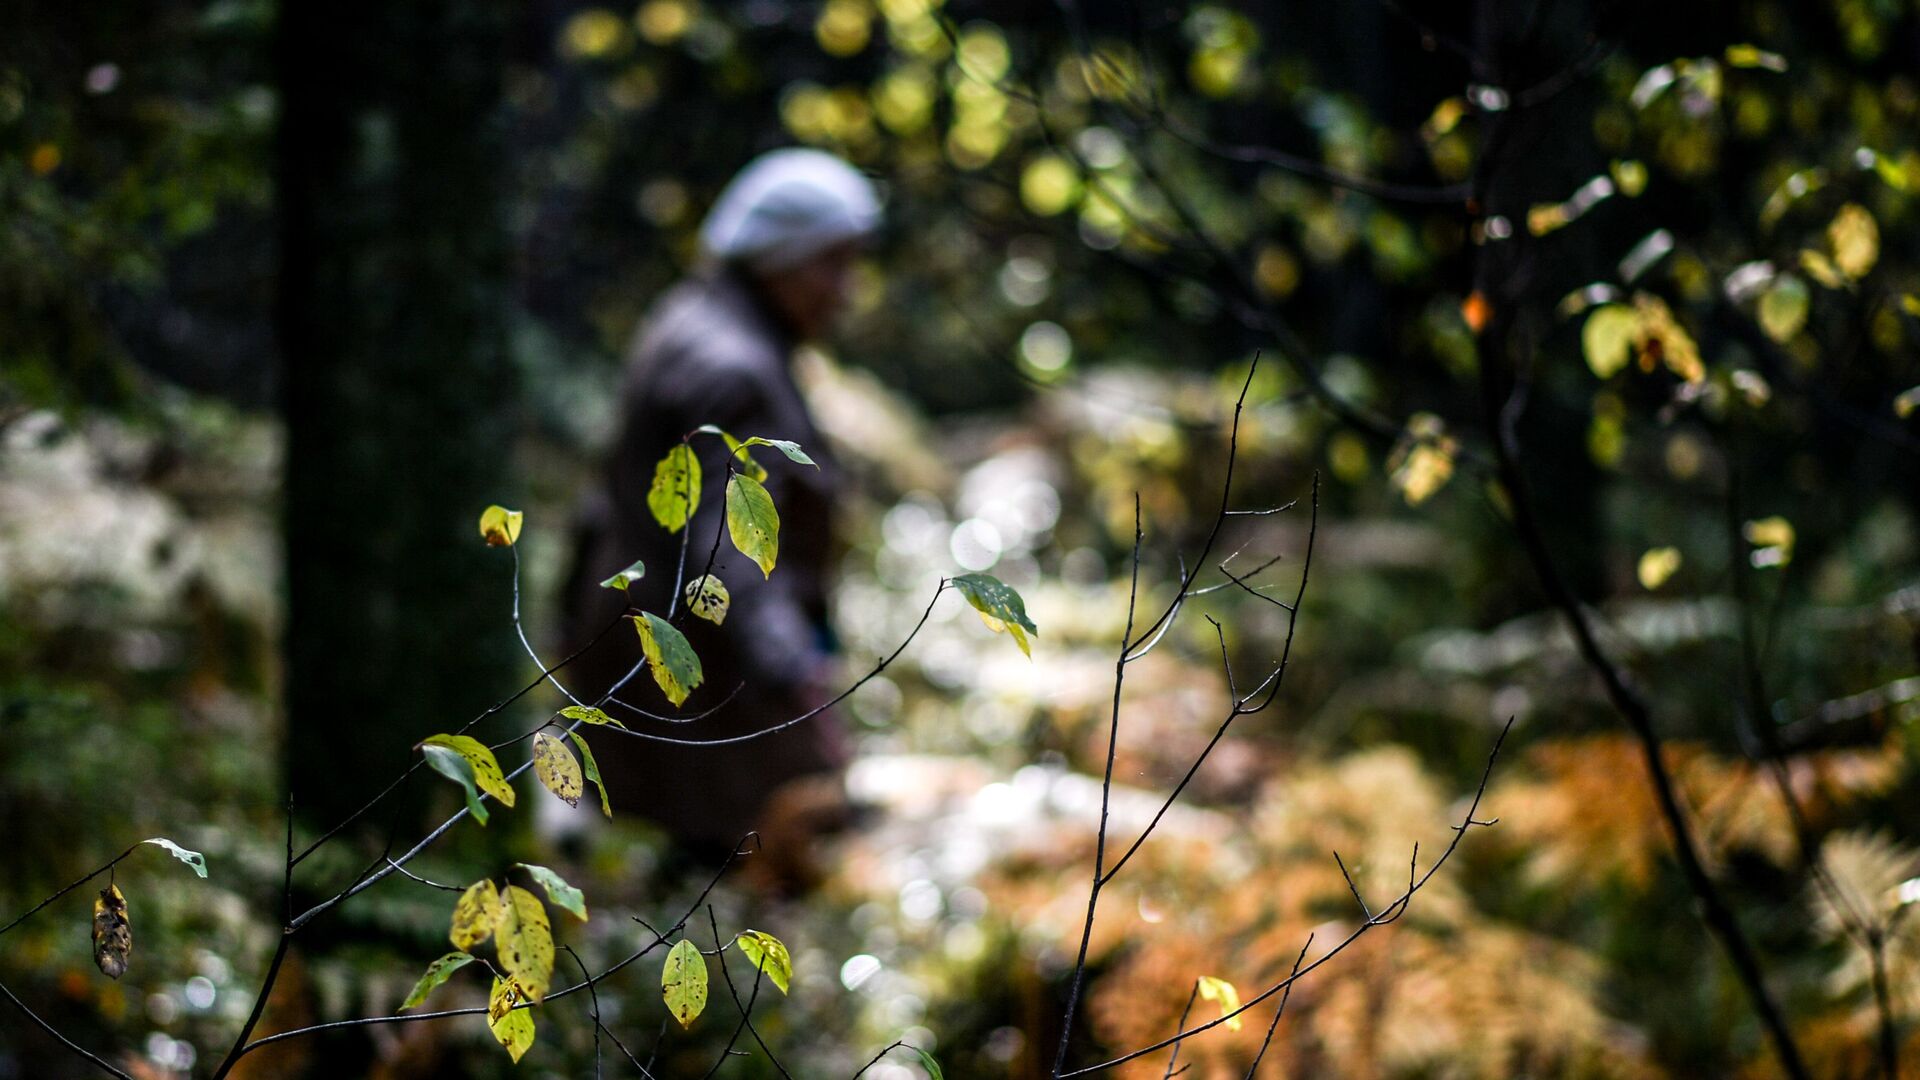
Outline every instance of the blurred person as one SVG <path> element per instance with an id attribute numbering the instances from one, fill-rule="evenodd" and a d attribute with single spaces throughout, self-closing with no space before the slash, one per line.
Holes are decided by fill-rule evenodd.
<path id="1" fill-rule="evenodd" d="M 564 607 L 567 654 L 586 646 L 627 606 L 627 597 L 598 583 L 640 559 L 647 571 L 629 590 L 633 606 L 665 616 L 683 539 L 658 525 L 646 503 L 657 463 L 687 433 L 711 423 L 742 440 L 755 436 L 796 441 L 820 465 L 816 471 L 763 447 L 757 454 L 781 521 L 778 562 L 770 578 L 722 537 L 712 567 L 732 597 L 722 626 L 691 616 L 675 620 L 701 660 L 705 679 L 679 710 L 672 709 L 644 669 L 618 691 L 617 698 L 653 713 L 698 720 L 668 724 L 613 707 L 611 713 L 635 730 L 704 741 L 739 736 L 790 720 L 830 699 L 835 643 L 828 616 L 832 502 L 841 479 L 791 373 L 795 347 L 827 333 L 846 304 L 852 264 L 881 221 L 878 195 L 868 179 L 835 156 L 809 149 L 782 149 L 755 158 L 729 183 L 701 227 L 703 264 L 658 300 L 640 325 L 624 366 L 617 435 L 599 481 L 581 503 Z M 614 806 L 657 822 L 688 854 L 722 858 L 749 829 L 762 833 L 766 864 L 804 868 L 809 838 L 845 817 L 842 771 L 849 757 L 841 721 L 830 711 L 772 734 L 721 747 L 681 746 L 590 728 L 590 739 Z M 685 581 L 700 576 L 724 515 L 725 447 L 717 437 L 693 439 L 703 473 L 700 506 L 688 526 Z M 584 701 L 595 700 L 643 658 L 636 631 L 623 621 L 569 667 L 562 679 Z"/>

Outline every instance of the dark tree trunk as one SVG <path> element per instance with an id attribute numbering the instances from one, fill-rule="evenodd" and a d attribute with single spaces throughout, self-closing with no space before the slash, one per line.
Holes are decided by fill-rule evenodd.
<path id="1" fill-rule="evenodd" d="M 504 652 L 508 593 L 499 551 L 482 547 L 474 526 L 481 508 L 503 497 L 515 395 L 505 341 L 507 249 L 502 219 L 504 142 L 499 112 L 507 14 L 504 0 L 410 0 L 404 3 L 289 3 L 282 5 L 279 44 L 281 118 L 277 161 L 282 249 L 276 321 L 285 359 L 286 481 L 288 777 L 303 820 L 315 828 L 337 824 L 406 766 L 413 742 L 456 725 L 497 699 L 512 658 Z"/>

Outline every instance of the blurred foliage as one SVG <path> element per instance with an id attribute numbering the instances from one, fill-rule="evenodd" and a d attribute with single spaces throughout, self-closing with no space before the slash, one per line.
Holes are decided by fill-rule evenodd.
<path id="1" fill-rule="evenodd" d="M 1080 919 L 1136 492 L 1149 529 L 1142 587 L 1163 596 L 1218 494 L 1230 404 L 1258 350 L 1234 502 L 1276 505 L 1323 477 L 1320 535 L 1297 648 L 1276 710 L 1240 721 L 1105 906 L 1079 1059 L 1166 1037 L 1198 976 L 1230 978 L 1245 998 L 1283 976 L 1308 931 L 1332 939 L 1358 915 L 1329 852 L 1339 849 L 1369 897 L 1393 889 L 1414 841 L 1434 852 L 1500 721 L 1520 721 L 1488 798 L 1501 826 L 1475 835 L 1406 920 L 1300 984 L 1267 1060 L 1288 1076 L 1771 1075 L 1766 1046 L 1673 865 L 1641 763 L 1521 559 L 1487 474 L 1476 333 L 1501 311 L 1467 284 L 1476 251 L 1522 237 L 1530 246 L 1531 393 L 1519 433 L 1557 555 L 1652 698 L 1684 798 L 1821 1076 L 1870 1076 L 1874 1016 L 1864 953 L 1849 942 L 1754 751 L 1759 724 L 1796 749 L 1785 772 L 1847 903 L 1894 920 L 1888 960 L 1904 1033 L 1920 1018 L 1920 925 L 1899 916 L 1920 866 L 1912 764 L 1920 709 L 1920 476 L 1919 17 L 1911 6 L 1860 0 L 1593 13 L 1583 4 L 1547 9 L 1525 79 L 1491 87 L 1455 52 L 1474 27 L 1412 25 L 1389 6 L 1109 5 L 1074 19 L 1046 4 L 651 0 L 622 7 L 556 1 L 523 11 L 498 122 L 511 130 L 514 355 L 530 397 L 515 435 L 526 490 L 528 594 L 546 598 L 564 560 L 566 505 L 612 423 L 607 385 L 645 304 L 692 264 L 701 211 L 751 152 L 798 140 L 839 151 L 886 182 L 890 225 L 862 268 L 847 333 L 800 368 L 821 423 L 857 476 L 837 615 L 853 661 L 892 649 L 940 575 L 989 570 L 1020 589 L 1039 631 L 1029 663 L 950 597 L 912 652 L 848 706 L 866 753 L 851 781 L 879 818 L 818 854 L 829 880 L 803 903 L 723 889 L 720 924 L 763 926 L 793 948 L 793 994 L 766 1012 L 761 1033 L 809 1073 L 850 1072 L 903 1032 L 958 1076 L 1045 1074 Z M 93 972 L 79 895 L 13 932 L 0 977 L 92 1045 L 119 1047 L 155 1076 L 235 1030 L 272 937 L 278 863 L 276 454 L 271 343 L 272 4 L 25 7 L 1 19 L 0 214 L 0 819 L 16 842 L 0 892 L 5 918 L 140 837 L 165 834 L 209 856 L 204 884 L 156 850 L 122 866 L 136 940 L 126 980 Z M 673 919 L 700 887 L 625 822 L 564 843 L 506 832 L 422 861 L 423 877 L 464 883 L 505 854 L 553 865 L 586 891 L 596 921 L 563 934 L 595 968 L 638 947 L 630 916 Z M 357 944 L 300 970 L 285 1018 L 390 1012 L 443 942 L 449 894 L 395 882 L 344 908 L 336 937 Z M 1192 616 L 1132 676 L 1119 756 L 1122 820 L 1172 785 L 1212 734 L 1227 697 L 1212 629 Z M 1576 67 L 1525 161 L 1525 214 L 1491 219 L 1397 196 L 1472 182 L 1489 114 Z M 480 1024 L 405 1025 L 380 1050 L 392 1068 L 489 1075 L 505 1063 Z M 1304 510 L 1236 522 L 1224 542 L 1290 596 L 1306 544 Z M 1279 609 L 1230 589 L 1205 598 L 1238 669 L 1268 661 L 1287 630 Z M 602 990 L 608 1022 L 638 1049 L 661 1028 L 655 966 Z M 585 1017 L 556 1008 L 521 1069 L 578 1076 L 594 1047 Z M 1198 1077 L 1239 1075 L 1267 1027 L 1260 1009 L 1240 1033 L 1212 1032 L 1182 1053 Z M 1274 343 L 1282 319 L 1333 394 L 1387 423 L 1383 432 L 1335 423 Z M 725 1008 L 662 1047 L 665 1076 L 710 1065 Z M 0 1048 L 0 1075 L 61 1076 L 71 1063 L 28 1033 Z M 349 877 L 372 852 L 332 851 L 311 861 L 316 882 Z M 1756 716 L 1741 659 L 1745 634 L 1757 639 L 1764 700 Z M 436 1002 L 484 1004 L 458 977 Z"/>

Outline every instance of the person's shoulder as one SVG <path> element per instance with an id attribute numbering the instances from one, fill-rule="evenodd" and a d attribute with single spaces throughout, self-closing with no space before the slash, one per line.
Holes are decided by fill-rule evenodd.
<path id="1" fill-rule="evenodd" d="M 742 422 L 766 408 L 777 397 L 785 361 L 781 347 L 749 309 L 721 283 L 695 278 L 676 287 L 658 301 L 630 356 L 622 395 L 631 407 L 640 407 L 675 418 L 673 422 Z"/>

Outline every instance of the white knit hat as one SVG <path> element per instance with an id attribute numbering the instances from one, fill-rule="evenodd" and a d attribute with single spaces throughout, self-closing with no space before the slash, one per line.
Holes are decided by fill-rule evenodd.
<path id="1" fill-rule="evenodd" d="M 879 199 L 872 182 L 836 156 L 813 149 L 788 148 L 765 153 L 748 164 L 725 188 L 701 227 L 702 245 L 709 254 L 724 261 L 744 263 L 762 271 L 787 269 L 838 243 L 871 235 L 880 225 Z"/>

